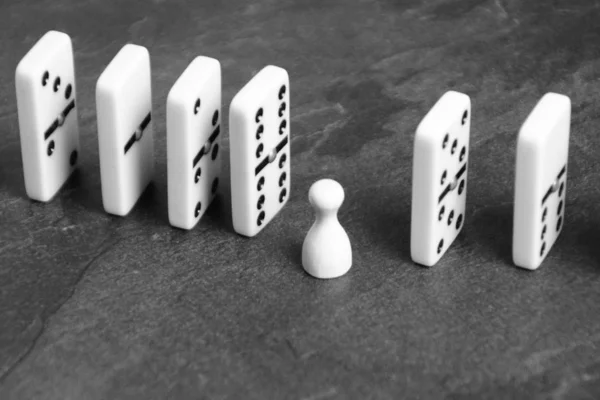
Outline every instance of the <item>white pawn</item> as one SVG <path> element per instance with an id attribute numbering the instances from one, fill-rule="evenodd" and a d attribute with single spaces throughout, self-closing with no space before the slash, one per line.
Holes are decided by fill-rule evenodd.
<path id="1" fill-rule="evenodd" d="M 328 279 L 339 277 L 345 274 L 350 268 L 352 264 L 352 253 L 350 241 L 346 232 L 337 219 L 337 213 L 344 200 L 344 192 L 342 186 L 336 181 L 329 179 L 323 179 L 314 183 L 309 190 L 309 200 L 316 213 L 316 219 L 304 241 L 302 251 L 302 264 L 307 273 L 317 278 Z"/>

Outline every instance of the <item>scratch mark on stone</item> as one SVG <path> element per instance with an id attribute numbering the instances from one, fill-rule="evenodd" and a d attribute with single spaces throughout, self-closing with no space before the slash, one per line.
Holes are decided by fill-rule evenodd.
<path id="1" fill-rule="evenodd" d="M 58 218 L 50 223 L 51 226 L 55 227 L 61 223 L 67 218 L 66 215 L 63 214 Z"/>
<path id="2" fill-rule="evenodd" d="M 345 126 L 349 122 L 346 120 L 337 120 L 325 126 L 324 129 L 316 131 L 312 133 L 305 135 L 307 137 L 311 137 L 317 135 L 322 135 L 322 137 L 318 139 L 313 148 L 321 145 L 321 143 L 325 141 L 329 137 L 331 133 L 337 129 Z"/>
<path id="3" fill-rule="evenodd" d="M 583 379 L 577 376 L 573 375 L 574 376 L 568 376 L 562 379 L 561 380 L 559 385 L 552 394 L 552 399 L 557 399 L 568 398 L 570 391 L 576 384 L 580 383 Z M 594 400 L 596 397 L 586 391 L 584 392 L 585 389 L 581 388 L 578 392 L 578 396 L 586 396 L 584 397 L 578 397 L 578 398 Z M 570 373 L 574 373 L 571 370 Z"/>
<path id="4" fill-rule="evenodd" d="M 503 18 L 508 18 L 509 15 L 508 14 L 505 8 L 501 2 L 501 0 L 494 0 L 494 2 L 497 7 L 500 11 Z"/>
<path id="5" fill-rule="evenodd" d="M 102 244 L 101 249 L 81 270 L 77 277 L 76 282 L 71 287 L 70 291 L 64 300 L 53 310 L 49 312 L 45 319 L 42 318 L 37 314 L 32 325 L 37 321 L 41 321 L 41 327 L 27 348 L 17 359 L 13 364 L 8 366 L 4 371 L 0 371 L 0 384 L 19 366 L 27 359 L 35 347 L 39 339 L 45 331 L 49 320 L 73 297 L 75 290 L 91 266 L 111 249 L 117 242 L 116 240 L 108 245 L 104 246 L 110 239 L 106 239 Z"/>
<path id="6" fill-rule="evenodd" d="M 329 105 L 319 108 L 312 108 L 304 112 L 295 115 L 292 119 L 292 121 L 297 121 L 311 118 L 316 114 L 318 115 L 324 113 L 326 113 L 330 111 L 334 111 L 342 115 L 346 113 L 346 111 L 340 103 L 333 104 L 333 106 Z"/>
<path id="7" fill-rule="evenodd" d="M 41 318 L 37 314 L 33 319 L 31 323 L 26 327 L 24 332 L 21 333 L 21 335 L 28 336 L 30 331 L 36 332 L 32 335 L 32 339 L 29 343 L 29 345 L 25 348 L 17 355 L 16 360 L 12 363 L 8 363 L 0 372 L 0 383 L 3 381 L 4 377 L 8 375 L 32 350 L 34 346 L 38 339 L 41 335 L 44 330 L 44 324 Z"/>
<path id="8" fill-rule="evenodd" d="M 319 392 L 313 395 L 311 395 L 307 397 L 303 397 L 302 400 L 319 400 L 329 398 L 337 394 L 338 393 L 336 388 L 332 387 L 324 391 Z"/>
<path id="9" fill-rule="evenodd" d="M 295 359 L 299 359 L 300 358 L 298 353 L 294 346 L 292 344 L 289 339 L 285 338 L 284 341 L 287 346 L 290 350 L 292 354 Z"/>
<path id="10" fill-rule="evenodd" d="M 565 352 L 584 346 L 590 346 L 596 349 L 596 343 L 600 337 L 600 335 L 593 335 L 587 339 L 572 342 L 566 345 L 548 349 L 544 349 L 533 353 L 524 361 L 525 366 L 531 370 L 536 371 L 543 369 L 542 364 L 547 360 L 555 357 Z M 541 336 L 534 342 L 534 346 L 538 342 L 544 339 L 545 336 Z"/>

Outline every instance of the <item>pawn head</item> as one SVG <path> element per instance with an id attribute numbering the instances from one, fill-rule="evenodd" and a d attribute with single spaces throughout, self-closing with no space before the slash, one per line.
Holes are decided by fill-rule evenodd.
<path id="1" fill-rule="evenodd" d="M 344 201 L 344 191 L 341 185 L 333 179 L 323 179 L 314 183 L 309 190 L 309 200 L 312 206 L 317 209 L 330 211 L 339 209 Z"/>

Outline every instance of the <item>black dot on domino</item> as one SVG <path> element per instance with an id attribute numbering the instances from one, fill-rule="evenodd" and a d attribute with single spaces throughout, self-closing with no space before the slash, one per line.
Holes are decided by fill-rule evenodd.
<path id="1" fill-rule="evenodd" d="M 262 143 L 260 144 L 259 144 L 256 150 L 256 157 L 259 158 L 261 157 L 259 156 L 261 156 L 264 149 L 264 147 Z"/>
<path id="2" fill-rule="evenodd" d="M 73 166 L 76 164 L 78 158 L 78 154 L 77 150 L 73 150 L 70 155 L 69 162 L 70 160 L 70 165 Z"/>
<path id="3" fill-rule="evenodd" d="M 443 139 L 442 145 L 442 149 L 445 149 L 447 146 L 449 139 L 449 134 L 446 134 Z"/>
<path id="4" fill-rule="evenodd" d="M 72 85 L 70 84 L 68 84 L 65 90 L 65 99 L 67 99 L 67 100 L 71 97 L 72 91 Z"/>
<path id="5" fill-rule="evenodd" d="M 213 194 L 216 193 L 217 190 L 219 185 L 219 178 L 217 177 L 215 177 L 212 184 L 211 191 Z"/>
<path id="6" fill-rule="evenodd" d="M 456 228 L 457 230 L 461 228 L 463 220 L 463 216 L 464 215 L 460 214 L 457 219 L 456 224 Z"/>
<path id="7" fill-rule="evenodd" d="M 284 172 L 280 175 L 279 182 L 279 186 L 282 187 L 285 182 L 287 177 L 286 172 Z"/>
<path id="8" fill-rule="evenodd" d="M 556 226 L 556 230 L 557 232 L 561 229 L 562 225 L 562 217 L 561 215 L 558 219 Z"/>
<path id="9" fill-rule="evenodd" d="M 455 151 L 456 153 L 457 146 L 458 144 L 456 138 L 453 142 L 451 149 L 451 155 L 454 155 Z"/>
<path id="10" fill-rule="evenodd" d="M 51 157 L 54 152 L 55 148 L 55 143 L 52 139 L 48 145 L 47 150 L 47 155 Z"/>
<path id="11" fill-rule="evenodd" d="M 547 243 L 543 242 L 540 250 L 540 256 L 543 256 L 546 248 L 546 244 Z"/>
<path id="12" fill-rule="evenodd" d="M 212 121 L 212 125 L 215 126 L 217 125 L 219 118 L 219 111 L 217 110 L 215 110 L 213 114 Z"/>
<path id="13" fill-rule="evenodd" d="M 279 163 L 279 167 L 282 168 L 283 168 L 286 162 L 287 158 L 287 157 L 286 153 L 283 153 L 280 158 Z"/>
<path id="14" fill-rule="evenodd" d="M 563 206 L 563 202 L 561 199 L 557 208 L 557 215 L 560 215 L 562 211 Z"/>
<path id="15" fill-rule="evenodd" d="M 438 244 L 437 251 L 438 254 L 440 254 L 443 248 L 444 242 L 444 241 L 442 238 Z"/>
<path id="16" fill-rule="evenodd" d="M 257 190 L 260 191 L 263 189 L 265 182 L 265 178 L 263 177 L 261 177 L 258 182 L 257 185 Z"/>
<path id="17" fill-rule="evenodd" d="M 458 193 L 460 196 L 463 192 L 465 187 L 465 180 L 463 179 L 460 183 L 458 189 Z"/>
<path id="18" fill-rule="evenodd" d="M 547 216 L 548 210 L 546 206 L 543 210 L 542 217 L 542 222 L 545 222 Z"/>
<path id="19" fill-rule="evenodd" d="M 279 117 L 282 117 L 284 112 L 286 109 L 286 104 L 287 103 L 283 102 L 280 107 L 278 113 Z"/>
<path id="20" fill-rule="evenodd" d="M 261 108 L 260 107 L 256 114 L 255 118 L 255 122 L 258 123 L 261 121 L 263 114 L 263 109 Z"/>
<path id="21" fill-rule="evenodd" d="M 194 214 L 196 218 L 198 218 L 200 214 L 201 208 L 201 202 L 198 202 L 195 208 Z"/>
<path id="22" fill-rule="evenodd" d="M 285 133 L 285 130 L 287 126 L 287 120 L 283 120 L 280 124 L 279 130 L 279 134 L 281 135 Z"/>
<path id="23" fill-rule="evenodd" d="M 263 134 L 264 130 L 264 129 L 263 125 L 259 125 L 258 129 L 257 127 L 256 138 L 258 140 L 260 140 Z"/>
<path id="24" fill-rule="evenodd" d="M 196 99 L 193 110 L 195 116 L 196 115 L 197 115 L 199 111 L 201 105 L 201 101 L 198 97 L 198 99 Z"/>
<path id="25" fill-rule="evenodd" d="M 562 196 L 562 195 L 564 191 L 564 182 L 562 182 L 559 189 L 559 197 Z"/>
<path id="26" fill-rule="evenodd" d="M 53 88 L 54 92 L 58 92 L 59 88 L 60 90 L 61 81 L 60 77 L 57 77 L 54 82 Z"/>
<path id="27" fill-rule="evenodd" d="M 461 125 L 465 125 L 466 122 L 468 117 L 468 112 L 469 111 L 465 110 L 462 117 L 461 124 Z"/>
<path id="28" fill-rule="evenodd" d="M 287 193 L 286 187 L 285 189 L 284 187 L 280 193 L 279 200 L 280 204 L 281 203 L 285 200 Z"/>
<path id="29" fill-rule="evenodd" d="M 459 161 L 462 162 L 464 159 L 466 155 L 466 147 L 463 146 L 460 153 L 459 157 Z"/>
<path id="30" fill-rule="evenodd" d="M 42 77 L 42 86 L 44 86 L 44 88 L 47 84 L 50 76 L 48 71 L 45 71 Z"/>
<path id="31" fill-rule="evenodd" d="M 198 168 L 197 169 L 195 173 L 194 182 L 197 183 L 199 182 L 201 176 L 201 172 L 202 172 L 200 167 Z"/>
<path id="32" fill-rule="evenodd" d="M 447 172 L 448 171 L 444 170 L 441 177 L 440 184 L 443 185 L 445 184 L 447 177 Z"/>
<path id="33" fill-rule="evenodd" d="M 541 240 L 544 240 L 545 238 L 545 237 L 547 230 L 547 226 L 545 225 L 544 224 L 541 235 Z"/>
<path id="34" fill-rule="evenodd" d="M 257 219 L 257 225 L 260 226 L 263 224 L 265 217 L 265 212 L 263 211 L 261 211 Z"/>
<path id="35" fill-rule="evenodd" d="M 442 221 L 443 218 L 445 213 L 445 206 L 442 206 L 439 212 L 438 219 L 440 221 Z"/>
<path id="36" fill-rule="evenodd" d="M 211 156 L 212 160 L 215 160 L 217 156 L 219 151 L 219 147 L 218 143 L 215 143 L 215 145 L 213 147 Z"/>
<path id="37" fill-rule="evenodd" d="M 263 195 L 261 195 L 258 200 L 257 205 L 257 209 L 260 210 L 262 209 L 265 201 L 265 196 Z"/>
<path id="38" fill-rule="evenodd" d="M 282 85 L 279 91 L 279 92 L 278 96 L 279 100 L 283 100 L 284 96 L 286 92 L 286 86 L 284 85 Z"/>
<path id="39" fill-rule="evenodd" d="M 447 223 L 449 227 L 452 223 L 454 218 L 454 212 L 455 211 L 451 210 L 448 216 L 448 220 Z"/>

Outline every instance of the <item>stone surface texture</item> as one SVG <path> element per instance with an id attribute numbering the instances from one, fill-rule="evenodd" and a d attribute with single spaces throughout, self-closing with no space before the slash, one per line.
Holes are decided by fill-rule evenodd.
<path id="1" fill-rule="evenodd" d="M 0 8 L 0 399 L 462 399 L 591 399 L 600 397 L 600 89 L 600 5 L 593 0 L 325 0 L 207 1 L 3 0 Z M 195 229 L 187 233 L 169 226 L 167 215 L 165 104 L 169 88 L 197 54 L 219 58 L 223 69 L 223 116 L 236 92 L 265 64 L 286 67 L 291 79 L 292 189 L 290 201 L 277 218 L 254 239 L 237 236 L 232 229 L 228 162 L 218 200 Z M 52 28 L 72 35 L 75 54 L 82 148 L 79 171 L 51 203 L 30 202 L 24 191 L 14 84 L 16 64 L 41 35 Z M 411 263 L 409 251 L 411 174 L 413 135 L 419 121 L 442 94 L 451 88 L 471 95 L 473 107 L 467 213 L 463 232 L 439 264 L 429 270 Z M 146 46 L 151 53 L 156 155 L 156 179 L 127 218 L 109 216 L 102 210 L 95 105 L 95 85 L 99 75 L 126 42 Z M 516 134 L 538 99 L 550 90 L 572 98 L 573 111 L 565 228 L 544 264 L 535 273 L 518 269 L 511 264 L 512 208 Z M 347 196 L 338 217 L 352 240 L 354 264 L 347 276 L 329 282 L 310 278 L 301 267 L 301 245 L 314 217 L 307 197 L 309 185 L 321 178 L 333 178 L 343 185 Z M 228 126 L 224 117 L 223 149 L 229 158 Z"/>

